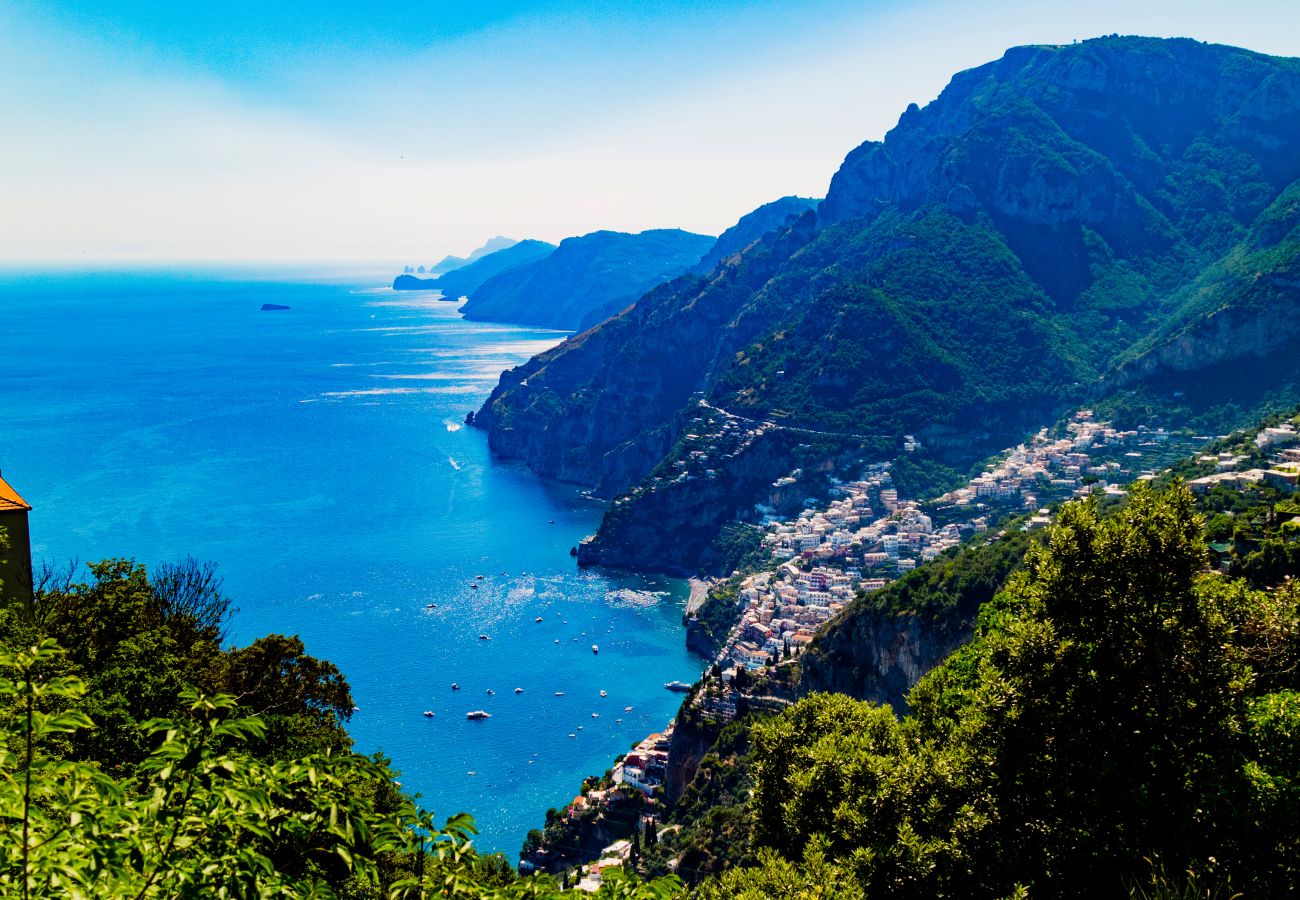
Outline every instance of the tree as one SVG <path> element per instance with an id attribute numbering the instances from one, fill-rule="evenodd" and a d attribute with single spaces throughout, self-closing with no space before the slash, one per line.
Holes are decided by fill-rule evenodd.
<path id="1" fill-rule="evenodd" d="M 1022 570 L 981 611 L 974 639 L 920 681 L 907 697 L 912 714 L 900 720 L 890 709 L 831 695 L 814 695 L 753 730 L 754 842 L 781 855 L 763 864 L 772 878 L 800 863 L 816 841 L 839 872 L 848 873 L 872 896 L 1006 896 L 1023 887 L 1050 897 L 1097 896 L 1120 891 L 1149 872 L 1149 860 L 1263 896 L 1286 894 L 1300 876 L 1300 805 L 1293 737 L 1300 734 L 1300 588 L 1292 584 L 1267 593 L 1207 572 L 1204 536 L 1185 487 L 1161 493 L 1138 486 L 1124 510 L 1105 518 L 1094 501 L 1067 504 L 1042 546 L 1031 547 Z"/>

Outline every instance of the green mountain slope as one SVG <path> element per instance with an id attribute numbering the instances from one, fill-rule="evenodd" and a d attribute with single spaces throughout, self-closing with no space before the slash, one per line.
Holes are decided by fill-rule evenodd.
<path id="1" fill-rule="evenodd" d="M 1102 378 L 1175 321 L 1196 322 L 1209 279 L 1220 269 L 1217 307 L 1268 307 L 1275 315 L 1290 310 L 1289 187 L 1300 172 L 1300 63 L 1193 41 L 1115 37 L 1064 47 L 1017 47 L 995 62 L 957 75 L 933 104 L 909 108 L 883 142 L 865 143 L 847 156 L 816 215 L 757 243 L 701 278 L 684 278 L 649 293 L 630 311 L 505 375 L 477 417 L 498 453 L 523 459 L 540 473 L 591 485 L 609 496 L 632 494 L 609 514 L 585 561 L 690 571 L 708 560 L 706 532 L 686 525 L 744 517 L 771 481 L 800 464 L 827 465 L 847 453 L 890 457 L 904 434 L 915 434 L 940 460 L 960 469 L 1072 406 L 1120 387 Z M 673 474 L 682 435 L 705 428 L 699 400 L 730 413 L 751 439 L 719 452 L 712 476 L 687 480 Z M 1189 366 L 1235 359 L 1251 343 L 1238 332 L 1262 320 L 1245 315 L 1191 356 Z M 651 539 L 652 527 L 685 529 L 685 541 Z M 1161 369 L 1154 364 L 1127 377 L 1141 381 Z M 720 449 L 728 438 L 709 432 Z"/>

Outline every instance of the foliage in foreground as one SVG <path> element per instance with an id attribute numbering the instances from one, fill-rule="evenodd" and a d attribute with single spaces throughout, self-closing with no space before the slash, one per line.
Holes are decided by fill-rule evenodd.
<path id="1" fill-rule="evenodd" d="M 549 878 L 519 879 L 503 872 L 490 879 L 472 845 L 473 823 L 467 815 L 454 816 L 441 829 L 407 800 L 395 814 L 384 814 L 351 786 L 357 779 L 390 781 L 393 774 L 374 761 L 352 754 L 323 753 L 291 761 L 264 761 L 248 755 L 246 747 L 267 734 L 261 718 L 238 716 L 234 697 L 185 691 L 186 717 L 152 720 L 145 726 L 157 745 L 129 778 L 115 780 L 94 764 L 60 758 L 59 749 L 68 737 L 95 725 L 79 707 L 87 689 L 77 676 L 53 675 L 62 652 L 53 640 L 15 652 L 0 650 L 0 700 L 5 712 L 0 740 L 0 892 L 4 896 L 290 898 L 336 897 L 326 876 L 339 863 L 349 875 L 342 895 L 360 896 L 381 881 L 380 862 L 401 860 L 407 872 L 387 884 L 389 897 L 526 898 L 559 894 Z M 598 897 L 667 898 L 677 891 L 674 878 L 646 884 L 614 875 Z"/>
<path id="2" fill-rule="evenodd" d="M 1177 485 L 1164 494 L 1138 487 L 1126 509 L 1107 519 L 1089 502 L 1064 508 L 1045 546 L 1031 548 L 1023 568 L 982 612 L 975 639 L 924 678 L 907 697 L 912 713 L 900 720 L 890 709 L 836 695 L 815 695 L 754 729 L 752 827 L 760 865 L 730 872 L 699 890 L 699 897 L 1008 897 L 1027 889 L 1031 896 L 1179 896 L 1181 878 L 1201 895 L 1283 896 L 1300 886 L 1300 592 L 1293 583 L 1267 592 L 1207 572 L 1203 532 L 1188 491 Z"/>

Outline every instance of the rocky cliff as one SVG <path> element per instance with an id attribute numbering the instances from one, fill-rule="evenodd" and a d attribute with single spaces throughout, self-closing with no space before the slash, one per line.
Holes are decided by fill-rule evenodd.
<path id="1" fill-rule="evenodd" d="M 1103 377 L 1147 340 L 1163 339 L 1164 355 L 1131 370 L 1138 379 L 1183 355 L 1193 366 L 1206 346 L 1271 338 L 1264 326 L 1186 313 L 1199 281 L 1214 267 L 1255 252 L 1270 299 L 1289 297 L 1291 270 L 1277 251 L 1248 249 L 1300 170 L 1300 63 L 1192 41 L 1115 37 L 1065 47 L 1017 47 L 996 62 L 959 74 L 933 104 L 909 108 L 882 142 L 867 142 L 847 156 L 820 207 L 728 258 L 703 277 L 682 277 L 649 293 L 627 311 L 506 375 L 476 418 L 498 453 L 523 459 L 538 472 L 586 484 L 613 498 L 639 488 L 584 551 L 587 559 L 671 569 L 702 557 L 706 529 L 690 526 L 743 516 L 761 488 L 751 454 L 732 454 L 686 488 L 671 485 L 700 450 L 683 446 L 684 427 L 701 400 L 741 422 L 857 443 L 876 459 L 891 456 L 904 432 L 932 435 L 942 460 L 960 469 L 1106 387 Z M 1161 330 L 1179 316 L 1207 339 L 1177 350 L 1179 337 Z M 673 552 L 646 537 L 655 529 L 677 533 L 697 547 Z M 1256 303 L 1294 321 L 1293 305 Z M 1249 291 L 1224 301 L 1244 308 Z"/>
<path id="2" fill-rule="evenodd" d="M 1021 562 L 1031 540 L 1025 533 L 1015 532 L 1005 537 L 965 547 L 955 554 L 938 560 L 905 575 L 882 590 L 861 596 L 819 631 L 813 643 L 800 658 L 801 676 L 800 692 L 831 691 L 891 705 L 902 712 L 907 691 L 928 671 L 971 638 L 980 606 L 992 600 Z"/>

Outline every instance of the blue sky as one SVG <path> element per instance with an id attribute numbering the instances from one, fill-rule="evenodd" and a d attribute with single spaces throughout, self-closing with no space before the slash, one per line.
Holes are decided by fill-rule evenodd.
<path id="1" fill-rule="evenodd" d="M 682 227 L 714 234 L 757 205 L 786 193 L 820 196 L 845 153 L 863 140 L 882 137 L 908 103 L 932 100 L 954 72 L 987 61 L 1014 44 L 1067 41 L 1111 32 L 1190 36 L 1285 55 L 1300 55 L 1300 3 L 1284 2 L 948 2 L 702 0 L 698 2 L 282 2 L 184 3 L 7 1 L 0 6 L 0 199 L 0 258 L 23 260 L 357 260 L 426 263 L 448 252 L 465 252 L 495 233 L 554 240 L 598 228 Z"/>

